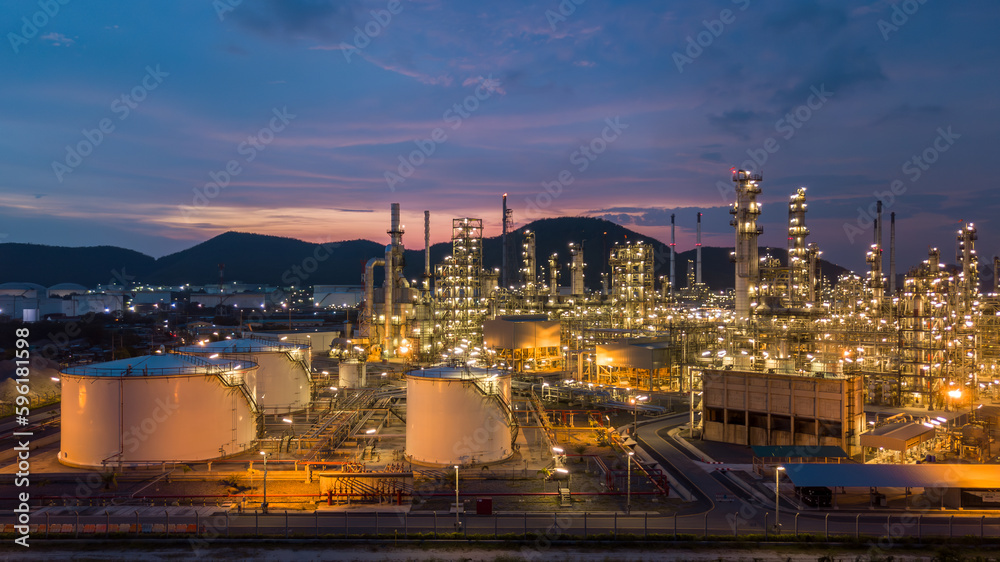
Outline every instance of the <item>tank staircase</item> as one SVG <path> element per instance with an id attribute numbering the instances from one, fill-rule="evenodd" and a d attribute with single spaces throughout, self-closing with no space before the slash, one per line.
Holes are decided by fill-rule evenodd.
<path id="1" fill-rule="evenodd" d="M 226 388 L 237 388 L 247 401 L 251 411 L 254 415 L 260 414 L 260 409 L 258 404 L 252 393 L 245 383 L 245 378 L 242 372 L 235 370 L 227 369 L 217 364 L 213 363 L 198 355 L 190 354 L 183 354 L 186 361 L 193 363 L 205 368 L 208 373 L 217 376 Z"/>
<path id="2" fill-rule="evenodd" d="M 313 383 L 313 379 L 310 367 L 306 362 L 304 358 L 295 358 L 291 352 L 287 351 L 284 353 L 288 360 L 292 363 L 299 366 L 306 374 L 307 378 L 311 384 L 312 381 Z"/>
<path id="3" fill-rule="evenodd" d="M 560 507 L 572 507 L 572 501 L 570 493 L 570 489 L 567 487 L 560 487 L 559 489 Z"/>
<path id="4" fill-rule="evenodd" d="M 481 395 L 496 402 L 506 419 L 511 435 L 511 451 L 516 450 L 515 446 L 519 430 L 518 421 L 514 415 L 509 402 L 502 392 L 499 384 L 496 378 L 487 378 L 471 376 L 465 376 L 462 380 L 471 384 L 476 388 Z"/>

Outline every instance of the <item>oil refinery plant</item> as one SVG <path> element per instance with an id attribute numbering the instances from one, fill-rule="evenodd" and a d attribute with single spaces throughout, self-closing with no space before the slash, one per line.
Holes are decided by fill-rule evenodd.
<path id="1" fill-rule="evenodd" d="M 367 261 L 356 314 L 328 334 L 291 329 L 278 333 L 255 331 L 245 321 L 228 328 L 202 323 L 198 338 L 142 357 L 61 367 L 61 430 L 57 465 L 127 474 L 205 465 L 204 474 L 228 475 L 236 488 L 218 497 L 238 498 L 239 507 L 268 507 L 266 483 L 260 499 L 258 485 L 282 474 L 306 487 L 284 495 L 313 506 L 419 502 L 421 485 L 442 488 L 453 470 L 481 481 L 552 480 L 564 507 L 581 500 L 574 489 L 593 479 L 595 494 L 625 495 L 629 507 L 633 493 L 695 500 L 681 471 L 638 451 L 640 421 L 674 415 L 690 443 L 716 442 L 744 448 L 754 478 L 768 480 L 782 462 L 915 465 L 939 457 L 962 463 L 983 463 L 994 459 L 1000 350 L 1000 299 L 995 282 L 988 292 L 980 287 L 975 225 L 965 224 L 957 233 L 957 268 L 945 266 L 937 248 L 896 282 L 895 213 L 888 216 L 888 275 L 884 269 L 882 211 L 879 203 L 864 276 L 823 277 L 820 247 L 809 241 L 807 188 L 798 188 L 787 200 L 787 261 L 776 258 L 760 247 L 762 175 L 734 168 L 732 292 L 711 291 L 702 278 L 701 212 L 696 215 L 695 259 L 687 264 L 687 286 L 678 287 L 673 214 L 668 257 L 643 240 L 607 246 L 599 285 L 585 280 L 584 239 L 569 243 L 568 263 L 536 253 L 537 233 L 513 230 L 513 214 L 502 197 L 502 266 L 484 268 L 482 218 L 452 218 L 449 254 L 438 263 L 431 263 L 429 211 L 424 211 L 423 270 L 420 279 L 407 279 L 399 203 L 390 206 L 387 246 Z M 587 469 L 571 478 L 570 446 Z M 815 474 L 788 470 L 797 487 Z M 967 505 L 970 500 L 949 496 L 941 505 Z M 657 277 L 655 270 L 669 258 L 669 274 Z M 954 489 L 975 490 L 975 482 L 961 482 Z"/>

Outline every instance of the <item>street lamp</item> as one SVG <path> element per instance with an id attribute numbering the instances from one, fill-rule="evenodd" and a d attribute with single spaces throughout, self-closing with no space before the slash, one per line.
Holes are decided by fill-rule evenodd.
<path id="1" fill-rule="evenodd" d="M 552 452 L 555 453 L 554 460 L 554 467 L 558 467 L 560 463 L 560 458 L 564 454 L 564 450 L 559 447 L 552 447 Z M 564 461 L 566 459 L 561 459 Z"/>
<path id="2" fill-rule="evenodd" d="M 459 512 L 459 465 L 454 465 L 456 477 L 455 486 L 455 494 L 456 530 L 459 530 L 461 527 Z"/>
<path id="3" fill-rule="evenodd" d="M 955 389 L 948 392 L 948 396 L 952 398 L 954 402 L 956 412 L 960 411 L 959 405 L 959 401 L 962 396 L 962 391 L 959 389 Z"/>
<path id="4" fill-rule="evenodd" d="M 633 429 L 633 435 L 637 437 L 637 420 L 638 402 L 648 399 L 648 396 L 638 396 L 630 399 L 633 409 L 634 416 Z"/>
<path id="5" fill-rule="evenodd" d="M 781 466 L 777 466 L 775 472 L 775 531 L 780 532 L 779 513 L 779 478 L 781 471 L 785 471 L 785 467 Z"/>
<path id="6" fill-rule="evenodd" d="M 267 451 L 260 451 L 260 455 L 264 456 L 263 464 L 264 462 L 264 472 L 263 495 L 263 500 L 261 505 L 261 509 L 263 513 L 267 512 L 266 486 L 267 482 Z"/>
<path id="7" fill-rule="evenodd" d="M 631 479 L 630 475 L 631 467 L 631 459 L 635 452 L 629 451 L 627 458 L 627 496 L 626 513 L 630 513 L 630 499 Z"/>

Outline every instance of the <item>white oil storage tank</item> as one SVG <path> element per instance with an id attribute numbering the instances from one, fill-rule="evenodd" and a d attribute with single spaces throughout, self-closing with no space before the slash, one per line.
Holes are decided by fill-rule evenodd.
<path id="1" fill-rule="evenodd" d="M 197 345 L 182 347 L 178 351 L 209 357 L 217 357 L 250 361 L 259 365 L 255 383 L 250 389 L 261 410 L 266 414 L 279 414 L 303 410 L 309 405 L 311 390 L 311 349 L 309 345 L 261 338 L 248 337 L 236 339 L 201 343 Z"/>
<path id="2" fill-rule="evenodd" d="M 339 362 L 339 386 L 342 388 L 360 388 L 365 386 L 366 382 L 366 362 L 355 359 L 346 359 Z"/>
<path id="3" fill-rule="evenodd" d="M 159 354 L 66 368 L 61 371 L 61 447 L 58 460 L 66 465 L 80 467 L 141 466 L 166 462 L 193 462 L 209 460 L 252 450 L 257 437 L 259 411 L 245 382 L 252 377 L 258 366 L 246 361 L 177 354 Z"/>
<path id="4" fill-rule="evenodd" d="M 509 373 L 470 368 L 442 366 L 412 371 L 407 374 L 406 455 L 413 463 L 432 466 L 479 465 L 504 460 L 512 455 L 517 426 L 511 411 L 511 377 Z"/>

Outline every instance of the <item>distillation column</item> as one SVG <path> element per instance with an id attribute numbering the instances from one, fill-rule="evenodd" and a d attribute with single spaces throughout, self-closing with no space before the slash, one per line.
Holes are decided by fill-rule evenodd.
<path id="1" fill-rule="evenodd" d="M 959 285 L 961 313 L 965 315 L 971 314 L 974 302 L 978 300 L 979 288 L 978 256 L 976 252 L 975 245 L 978 238 L 975 226 L 971 223 L 967 223 L 958 233 L 957 240 L 958 244 L 957 261 L 961 268 Z"/>
<path id="2" fill-rule="evenodd" d="M 531 296 L 535 295 L 537 280 L 536 254 L 535 251 L 535 234 L 530 231 L 525 231 L 523 236 L 524 240 L 522 247 L 522 275 L 524 283 L 524 290 L 526 295 Z"/>
<path id="3" fill-rule="evenodd" d="M 671 214 L 671 240 L 669 245 L 670 249 L 670 266 L 669 273 L 670 293 L 672 293 L 676 290 L 675 267 L 675 214 Z"/>
<path id="4" fill-rule="evenodd" d="M 869 252 L 866 254 L 866 260 L 870 266 L 869 271 L 869 275 L 868 286 L 871 291 L 872 300 L 871 304 L 875 309 L 880 309 L 883 302 L 884 294 L 884 280 L 882 266 L 882 239 L 881 235 L 882 229 L 881 223 L 882 219 L 882 202 L 877 200 L 877 216 L 875 220 L 874 231 L 874 241 Z"/>
<path id="5" fill-rule="evenodd" d="M 403 259 L 402 228 L 400 224 L 400 208 L 399 203 L 391 203 L 391 219 L 390 228 L 387 232 L 390 236 L 390 242 L 385 251 L 385 278 L 383 286 L 384 292 L 384 333 L 383 352 L 385 357 L 394 357 L 394 340 L 395 336 L 393 324 L 393 318 L 397 316 L 394 304 L 394 293 L 397 288 L 403 286 L 402 279 Z"/>
<path id="6" fill-rule="evenodd" d="M 571 242 L 569 250 L 571 258 L 570 270 L 571 274 L 571 279 L 570 283 L 571 289 L 572 296 L 581 296 L 585 294 L 584 277 L 584 263 L 583 248 Z"/>
<path id="7" fill-rule="evenodd" d="M 699 212 L 697 214 L 696 254 L 696 260 L 695 283 L 699 286 L 702 282 L 702 260 L 701 221 L 703 213 Z"/>
<path id="8" fill-rule="evenodd" d="M 628 329 L 642 329 L 646 324 L 646 319 L 654 304 L 654 277 L 653 273 L 654 259 L 652 246 L 645 243 L 616 245 L 609 256 L 609 264 L 612 269 L 612 305 L 622 321 L 621 327 Z"/>
<path id="9" fill-rule="evenodd" d="M 425 295 L 429 294 L 430 288 L 431 271 L 430 254 L 430 210 L 424 210 L 424 242 L 425 246 L 424 251 L 424 260 L 423 289 Z"/>
<path id="10" fill-rule="evenodd" d="M 472 218 L 462 218 L 452 220 L 452 254 L 436 267 L 436 277 L 434 289 L 436 297 L 435 318 L 440 325 L 444 349 L 450 350 L 462 343 L 467 343 L 469 348 L 482 342 L 482 318 L 485 313 L 483 293 L 482 244 L 482 219 Z"/>
<path id="11" fill-rule="evenodd" d="M 896 273 L 895 250 L 895 212 L 890 212 L 890 256 L 889 269 L 889 294 L 890 298 L 895 296 L 896 288 Z"/>
<path id="12" fill-rule="evenodd" d="M 735 292 L 736 316 L 738 320 L 750 319 L 750 300 L 755 298 L 759 275 L 758 237 L 764 230 L 756 224 L 760 213 L 760 207 L 756 200 L 761 191 L 759 185 L 763 178 L 760 174 L 734 169 L 732 179 L 735 184 L 736 200 L 730 212 L 734 217 L 729 224 L 735 227 L 736 235 L 735 250 L 730 258 L 735 264 Z"/>
<path id="13" fill-rule="evenodd" d="M 507 208 L 507 193 L 504 193 L 502 201 L 503 205 L 502 226 L 502 253 L 501 276 L 501 286 L 508 290 L 513 282 L 510 275 L 512 247 L 510 242 L 513 232 L 513 209 Z"/>
<path id="14" fill-rule="evenodd" d="M 810 296 L 809 284 L 811 275 L 809 270 L 808 247 L 806 240 L 810 230 L 806 227 L 805 215 L 807 211 L 806 194 L 806 187 L 800 187 L 795 194 L 791 196 L 788 214 L 788 264 L 790 271 L 790 277 L 789 298 L 791 306 L 800 306 L 809 300 Z"/>
<path id="15" fill-rule="evenodd" d="M 548 261 L 549 267 L 549 294 L 552 298 L 558 295 L 558 278 L 559 268 L 558 257 L 555 253 L 550 256 Z"/>

